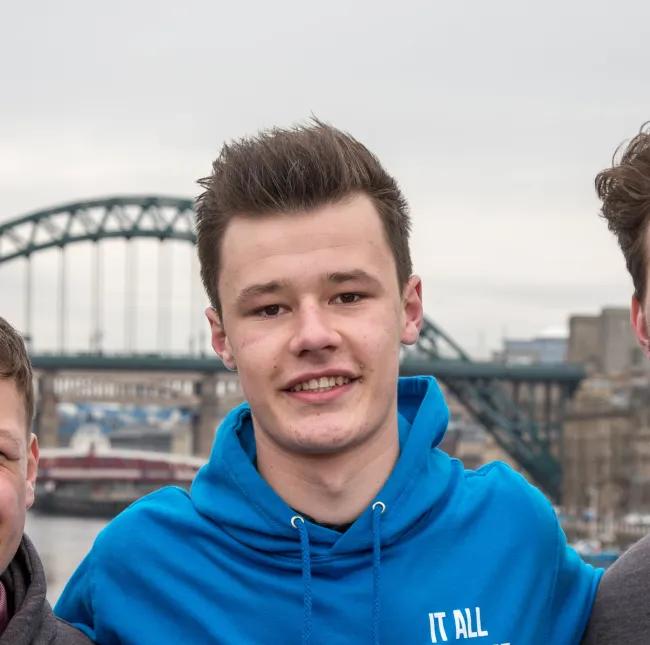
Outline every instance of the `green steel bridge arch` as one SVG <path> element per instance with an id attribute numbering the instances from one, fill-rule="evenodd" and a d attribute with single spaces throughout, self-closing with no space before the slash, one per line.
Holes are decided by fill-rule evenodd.
<path id="1" fill-rule="evenodd" d="M 425 319 L 419 341 L 413 349 L 404 353 L 401 363 L 402 374 L 432 374 L 438 378 L 474 418 L 519 465 L 554 499 L 559 500 L 561 492 L 561 467 L 558 457 L 564 406 L 586 374 L 580 366 L 558 366 L 522 369 L 502 365 L 476 362 L 447 334 L 429 319 Z M 0 224 L 0 265 L 55 247 L 63 248 L 76 243 L 114 238 L 154 238 L 161 241 L 178 240 L 195 244 L 194 203 L 191 199 L 154 195 L 123 195 L 97 199 L 74 202 L 32 213 Z M 111 359 L 99 355 L 86 357 L 44 356 L 35 357 L 35 367 L 48 370 L 84 368 L 95 369 L 162 369 L 173 371 L 180 365 L 163 357 Z M 555 385 L 560 391 L 559 401 L 546 403 L 556 412 L 541 419 L 531 405 L 520 405 L 516 394 L 522 384 L 532 387 Z M 215 361 L 203 362 L 199 371 L 214 369 Z M 191 363 L 194 368 L 200 367 L 198 363 Z"/>
<path id="2" fill-rule="evenodd" d="M 75 243 L 87 241 L 97 242 L 112 238 L 153 238 L 161 240 L 179 240 L 195 243 L 193 201 L 185 198 L 158 196 L 133 195 L 111 197 L 70 203 L 36 212 L 0 223 L 0 264 L 55 247 L 62 248 Z"/>

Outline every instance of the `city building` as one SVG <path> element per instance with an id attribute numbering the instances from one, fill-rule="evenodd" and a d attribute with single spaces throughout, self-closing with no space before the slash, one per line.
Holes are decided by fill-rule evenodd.
<path id="1" fill-rule="evenodd" d="M 609 375 L 626 373 L 632 371 L 650 372 L 650 362 L 646 360 L 637 342 L 630 325 L 630 309 L 617 307 L 604 308 L 599 315 L 572 315 L 569 322 L 568 362 L 584 364 L 592 372 Z"/>
<path id="2" fill-rule="evenodd" d="M 567 513 L 576 515 L 589 508 L 597 517 L 618 519 L 631 513 L 650 513 L 650 378 L 642 376 L 620 376 L 596 376 L 586 380 L 575 398 L 565 421 L 562 450 L 563 476 L 563 505 Z"/>
<path id="3" fill-rule="evenodd" d="M 597 517 L 618 519 L 633 513 L 650 513 L 650 361 L 646 360 L 631 329 L 629 308 L 604 308 L 598 315 L 574 315 L 569 320 L 568 362 L 585 364 L 589 374 L 571 404 L 564 425 L 562 448 L 563 484 L 563 504 L 567 512 L 576 514 L 589 508 Z"/>
<path id="4" fill-rule="evenodd" d="M 502 350 L 494 353 L 494 360 L 510 365 L 548 364 L 566 362 L 568 339 L 565 331 L 560 329 L 550 329 L 531 339 L 504 339 Z"/>

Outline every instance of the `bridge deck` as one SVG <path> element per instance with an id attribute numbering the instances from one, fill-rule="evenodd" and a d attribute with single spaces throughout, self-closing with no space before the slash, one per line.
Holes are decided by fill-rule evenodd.
<path id="1" fill-rule="evenodd" d="M 32 354 L 31 358 L 34 368 L 38 370 L 69 371 L 133 371 L 156 372 L 213 373 L 228 372 L 221 362 L 214 356 L 196 356 L 141 354 L 126 355 L 122 354 L 109 355 L 105 354 Z M 571 364 L 505 365 L 500 363 L 437 359 L 422 359 L 410 357 L 402 361 L 399 372 L 403 375 L 433 375 L 441 378 L 460 377 L 471 379 L 491 379 L 528 382 L 547 382 L 577 384 L 585 377 L 584 366 Z"/>

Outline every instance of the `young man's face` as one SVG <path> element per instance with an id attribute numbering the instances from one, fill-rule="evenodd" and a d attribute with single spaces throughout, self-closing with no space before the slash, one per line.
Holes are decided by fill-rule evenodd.
<path id="1" fill-rule="evenodd" d="M 0 574 L 4 571 L 13 558 L 21 540 L 24 528 L 26 510 L 32 505 L 34 498 L 34 488 L 38 458 L 38 446 L 35 436 L 28 434 L 24 401 L 12 380 L 0 378 Z"/>
<path id="2" fill-rule="evenodd" d="M 642 348 L 646 356 L 650 359 L 650 225 L 645 230 L 645 254 L 647 271 L 646 276 L 646 290 L 645 297 L 642 302 L 635 298 L 632 299 L 631 314 L 631 321 L 637 337 Z"/>
<path id="3" fill-rule="evenodd" d="M 208 310 L 212 331 L 213 346 L 226 365 L 238 371 L 244 393 L 251 406 L 255 429 L 282 450 L 296 454 L 331 454 L 355 447 L 379 432 L 389 430 L 396 422 L 396 388 L 400 343 L 413 344 L 417 339 L 422 317 L 420 280 L 413 276 L 401 294 L 396 275 L 396 266 L 378 214 L 369 197 L 357 194 L 344 201 L 304 213 L 276 214 L 262 217 L 235 217 L 227 228 L 222 245 L 222 261 L 218 287 L 222 304 L 223 328 L 214 310 Z"/>

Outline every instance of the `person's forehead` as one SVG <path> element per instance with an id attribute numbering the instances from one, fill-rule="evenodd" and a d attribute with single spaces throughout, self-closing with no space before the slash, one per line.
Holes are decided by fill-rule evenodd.
<path id="1" fill-rule="evenodd" d="M 309 211 L 294 213 L 279 213 L 258 217 L 236 216 L 224 234 L 221 273 L 236 273 L 256 263 L 279 264 L 285 261 L 306 264 L 321 257 L 330 257 L 348 255 L 350 261 L 353 253 L 357 259 L 375 256 L 377 261 L 384 260 L 390 250 L 386 241 L 381 220 L 372 202 L 366 196 L 359 196 L 347 201 L 328 205 Z"/>
<path id="2" fill-rule="evenodd" d="M 338 201 L 321 205 L 316 208 L 296 211 L 285 211 L 273 212 L 266 215 L 249 215 L 242 213 L 234 216 L 227 226 L 224 237 L 227 242 L 251 241 L 251 234 L 259 235 L 263 229 L 265 241 L 275 241 L 280 242 L 298 228 L 302 232 L 308 231 L 318 235 L 326 233 L 352 239 L 357 236 L 364 237 L 364 233 L 369 233 L 368 227 L 381 231 L 381 220 L 375 205 L 369 197 L 363 194 L 357 194 Z M 345 221 L 345 228 L 339 225 Z"/>

